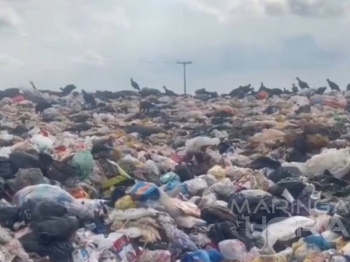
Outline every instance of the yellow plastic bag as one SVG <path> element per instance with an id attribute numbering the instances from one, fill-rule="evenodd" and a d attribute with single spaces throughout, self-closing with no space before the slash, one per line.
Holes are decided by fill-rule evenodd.
<path id="1" fill-rule="evenodd" d="M 135 208 L 137 207 L 136 202 L 130 197 L 132 196 L 127 195 L 119 199 L 115 202 L 115 209 L 126 210 L 126 209 Z"/>
<path id="2" fill-rule="evenodd" d="M 221 180 L 225 178 L 226 177 L 225 172 L 225 171 L 221 166 L 217 165 L 216 165 L 213 167 L 209 170 L 208 169 L 208 174 L 210 174 L 214 176 L 219 180 Z"/>

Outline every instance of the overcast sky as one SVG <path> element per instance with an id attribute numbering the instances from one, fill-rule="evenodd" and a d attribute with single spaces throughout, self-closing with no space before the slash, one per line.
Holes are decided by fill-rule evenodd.
<path id="1" fill-rule="evenodd" d="M 251 84 L 258 88 L 262 80 L 267 87 L 291 87 L 297 75 L 314 87 L 325 86 L 327 77 L 336 82 L 343 88 L 350 82 L 350 0 L 139 0 L 4 0 L 0 0 L 0 81 L 1 89 L 13 86 L 27 86 L 31 80 L 41 89 L 57 89 L 62 86 L 73 83 L 79 88 L 91 91 L 105 89 L 114 90 L 131 89 L 130 76 L 142 86 L 160 88 L 164 85 L 179 92 L 183 90 L 182 66 L 176 64 L 176 60 L 190 60 L 194 63 L 188 67 L 188 88 L 190 92 L 203 87 L 209 90 L 226 92 L 240 85 Z"/>

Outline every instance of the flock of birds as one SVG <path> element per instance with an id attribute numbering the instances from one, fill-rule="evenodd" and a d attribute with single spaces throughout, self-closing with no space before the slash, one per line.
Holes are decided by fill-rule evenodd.
<path id="1" fill-rule="evenodd" d="M 303 81 L 298 77 L 296 77 L 297 85 L 293 84 L 291 91 L 284 88 L 283 90 L 278 88 L 267 88 L 262 82 L 259 89 L 256 92 L 251 85 L 241 86 L 232 90 L 229 94 L 221 94 L 221 98 L 226 96 L 233 97 L 242 98 L 248 95 L 254 95 L 264 90 L 269 96 L 285 94 L 295 94 L 302 90 L 309 89 L 312 94 L 318 94 L 322 95 L 326 90 L 327 86 L 321 87 L 317 89 L 312 89 L 307 82 Z M 86 105 L 93 109 L 99 106 L 95 98 L 106 98 L 107 100 L 111 98 L 124 98 L 131 95 L 135 95 L 135 92 L 128 90 L 124 90 L 115 92 L 107 91 L 97 91 L 93 94 L 82 90 L 81 93 Z M 139 84 L 131 78 L 130 80 L 132 88 L 140 93 L 141 97 L 145 97 L 150 95 L 154 95 L 158 96 L 162 95 L 173 96 L 179 96 L 175 92 L 170 90 L 163 86 L 165 93 L 160 92 L 158 89 L 150 88 L 140 88 Z M 205 101 L 210 99 L 219 97 L 218 93 L 208 91 L 203 88 L 195 91 L 195 98 Z M 61 97 L 65 96 L 72 92 L 77 87 L 73 85 L 69 85 L 59 91 L 39 90 L 40 92 L 55 95 Z M 35 109 L 38 114 L 40 114 L 46 109 L 52 107 L 52 103 L 47 102 L 38 103 Z M 333 91 L 341 91 L 339 85 L 332 81 L 327 79 L 328 86 Z M 78 96 L 80 92 L 74 91 L 72 96 Z M 346 90 L 350 91 L 350 84 L 347 84 Z M 34 89 L 37 90 L 33 82 L 30 82 Z M 144 103 L 140 100 L 140 104 Z"/>
<path id="2" fill-rule="evenodd" d="M 251 84 L 244 86 L 240 86 L 234 89 L 228 94 L 221 94 L 221 97 L 230 97 L 243 98 L 248 95 L 255 95 L 264 90 L 270 96 L 274 95 L 289 94 L 297 94 L 301 90 L 306 90 L 302 92 L 307 95 L 316 94 L 320 95 L 324 94 L 327 89 L 327 86 L 320 87 L 316 89 L 310 88 L 309 84 L 298 77 L 296 77 L 297 85 L 293 83 L 291 90 L 284 88 L 283 89 L 277 88 L 267 88 L 262 81 L 259 90 L 255 91 Z M 199 99 L 203 101 L 207 101 L 210 99 L 219 97 L 219 94 L 216 92 L 211 92 L 206 90 L 203 88 L 195 91 L 195 98 Z M 339 85 L 329 79 L 326 79 L 327 83 L 329 87 L 332 91 L 341 91 Z M 133 89 L 139 92 L 143 92 L 138 83 L 131 78 L 131 85 Z M 179 95 L 163 86 L 165 91 L 165 95 L 174 96 Z M 350 84 L 348 84 L 346 88 L 347 91 L 350 91 Z M 154 92 L 156 93 L 161 91 L 152 89 L 153 90 L 158 92 Z"/>

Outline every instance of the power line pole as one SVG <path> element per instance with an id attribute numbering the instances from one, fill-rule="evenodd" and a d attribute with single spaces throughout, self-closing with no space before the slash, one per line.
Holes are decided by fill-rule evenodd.
<path id="1" fill-rule="evenodd" d="M 184 92 L 185 96 L 187 94 L 186 79 L 186 66 L 193 63 L 191 62 L 193 61 L 184 61 L 182 62 L 177 62 L 177 64 L 179 64 L 183 65 L 183 69 L 184 83 Z"/>

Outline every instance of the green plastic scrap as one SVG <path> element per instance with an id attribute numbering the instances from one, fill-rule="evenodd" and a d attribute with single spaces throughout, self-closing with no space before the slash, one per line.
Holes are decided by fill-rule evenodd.
<path id="1" fill-rule="evenodd" d="M 76 170 L 75 175 L 81 180 L 83 180 L 89 177 L 93 171 L 94 166 L 94 162 L 93 157 L 90 151 L 86 150 L 85 151 L 81 151 L 76 153 L 73 157 L 71 161 L 71 166 Z"/>

